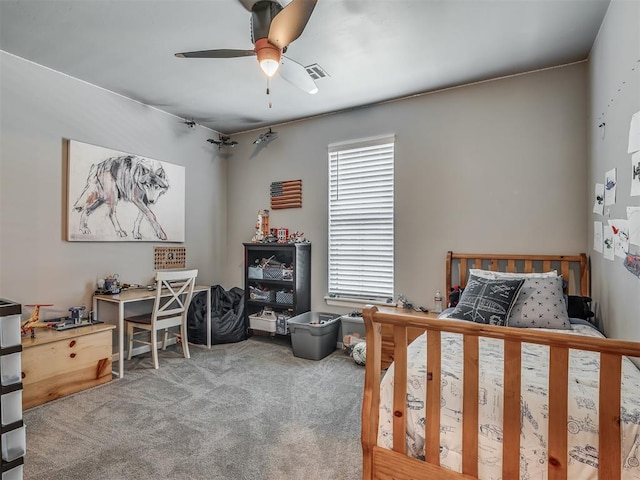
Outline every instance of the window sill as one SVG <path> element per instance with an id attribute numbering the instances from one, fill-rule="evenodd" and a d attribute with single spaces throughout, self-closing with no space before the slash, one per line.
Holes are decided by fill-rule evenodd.
<path id="1" fill-rule="evenodd" d="M 324 299 L 327 305 L 331 306 L 335 306 L 349 308 L 356 308 L 360 309 L 367 305 L 381 305 L 391 307 L 396 307 L 396 303 L 388 303 L 382 300 L 366 299 L 355 298 L 337 297 L 324 296 Z"/>

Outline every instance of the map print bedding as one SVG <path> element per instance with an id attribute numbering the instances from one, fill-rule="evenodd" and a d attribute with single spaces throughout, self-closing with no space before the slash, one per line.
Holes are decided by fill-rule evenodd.
<path id="1" fill-rule="evenodd" d="M 597 353 L 571 350 L 569 358 L 568 443 L 569 453 L 568 478 L 596 479 L 598 460 L 598 369 L 599 359 Z M 547 451 L 546 434 L 548 426 L 548 378 L 549 349 L 543 346 L 522 343 L 522 401 L 520 478 L 524 480 L 543 480 L 547 478 Z M 503 353 L 502 341 L 482 338 L 480 342 L 479 401 L 479 478 L 483 480 L 501 480 Z M 440 453 L 441 466 L 461 472 L 462 423 L 462 336 L 455 334 L 442 334 L 442 363 Z M 622 429 L 623 479 L 640 479 L 640 372 L 629 359 L 623 358 L 623 369 L 621 409 Z M 408 351 L 407 421 L 407 455 L 424 459 L 426 344 L 424 334 L 410 345 Z M 392 449 L 393 364 L 381 381 L 381 400 L 378 445 Z M 552 332 L 603 337 L 598 331 L 588 325 L 573 325 L 571 330 L 546 330 Z"/>

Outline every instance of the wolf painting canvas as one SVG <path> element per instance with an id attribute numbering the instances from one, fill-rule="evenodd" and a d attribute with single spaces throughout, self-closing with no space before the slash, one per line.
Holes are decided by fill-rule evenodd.
<path id="1" fill-rule="evenodd" d="M 92 145 L 69 139 L 67 143 L 68 159 L 68 241 L 149 241 L 184 242 L 185 208 L 185 167 L 141 156 Z"/>

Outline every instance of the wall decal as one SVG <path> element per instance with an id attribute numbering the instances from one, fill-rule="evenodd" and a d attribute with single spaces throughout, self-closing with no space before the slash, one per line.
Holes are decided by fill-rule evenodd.
<path id="1" fill-rule="evenodd" d="M 594 244 L 593 249 L 601 254 L 603 251 L 603 226 L 602 222 L 598 221 L 593 222 L 594 226 L 593 239 Z"/>
<path id="2" fill-rule="evenodd" d="M 633 115 L 630 123 L 630 127 L 628 143 L 628 153 L 632 153 L 640 151 L 640 110 Z"/>
<path id="3" fill-rule="evenodd" d="M 594 202 L 593 213 L 600 214 L 598 215 L 603 215 L 604 211 L 604 199 L 605 185 L 601 183 L 595 183 L 595 198 Z"/>
<path id="4" fill-rule="evenodd" d="M 627 209 L 627 218 L 629 234 L 629 243 L 640 246 L 640 206 L 634 207 L 628 205 Z"/>
<path id="5" fill-rule="evenodd" d="M 632 172 L 631 183 L 630 196 L 640 196 L 640 151 L 633 153 L 631 159 L 631 166 Z"/>
<path id="6" fill-rule="evenodd" d="M 612 205 L 616 203 L 616 182 L 617 184 L 616 175 L 616 170 L 615 168 L 606 172 L 605 179 L 605 184 L 604 201 L 606 206 Z"/>
<path id="7" fill-rule="evenodd" d="M 610 219 L 608 222 L 613 235 L 614 255 L 624 259 L 626 254 L 629 250 L 629 236 L 628 221 L 625 219 Z"/>
<path id="8" fill-rule="evenodd" d="M 640 255 L 631 254 L 627 254 L 624 261 L 624 265 L 627 269 L 629 271 L 640 279 Z"/>
<path id="9" fill-rule="evenodd" d="M 603 229 L 603 246 L 604 250 L 603 255 L 605 259 L 613 261 L 614 259 L 614 239 L 613 230 L 609 227 Z"/>

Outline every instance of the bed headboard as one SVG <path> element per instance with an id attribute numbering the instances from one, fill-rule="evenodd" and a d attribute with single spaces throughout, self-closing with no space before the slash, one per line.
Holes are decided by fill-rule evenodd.
<path id="1" fill-rule="evenodd" d="M 456 253 L 449 251 L 447 255 L 446 268 L 446 293 L 455 285 L 466 286 L 469 269 L 474 268 L 504 272 L 517 272 L 521 273 L 542 272 L 557 270 L 563 277 L 568 284 L 566 293 L 574 295 L 590 296 L 590 278 L 588 256 L 584 253 L 573 255 L 483 254 L 474 254 Z"/>

